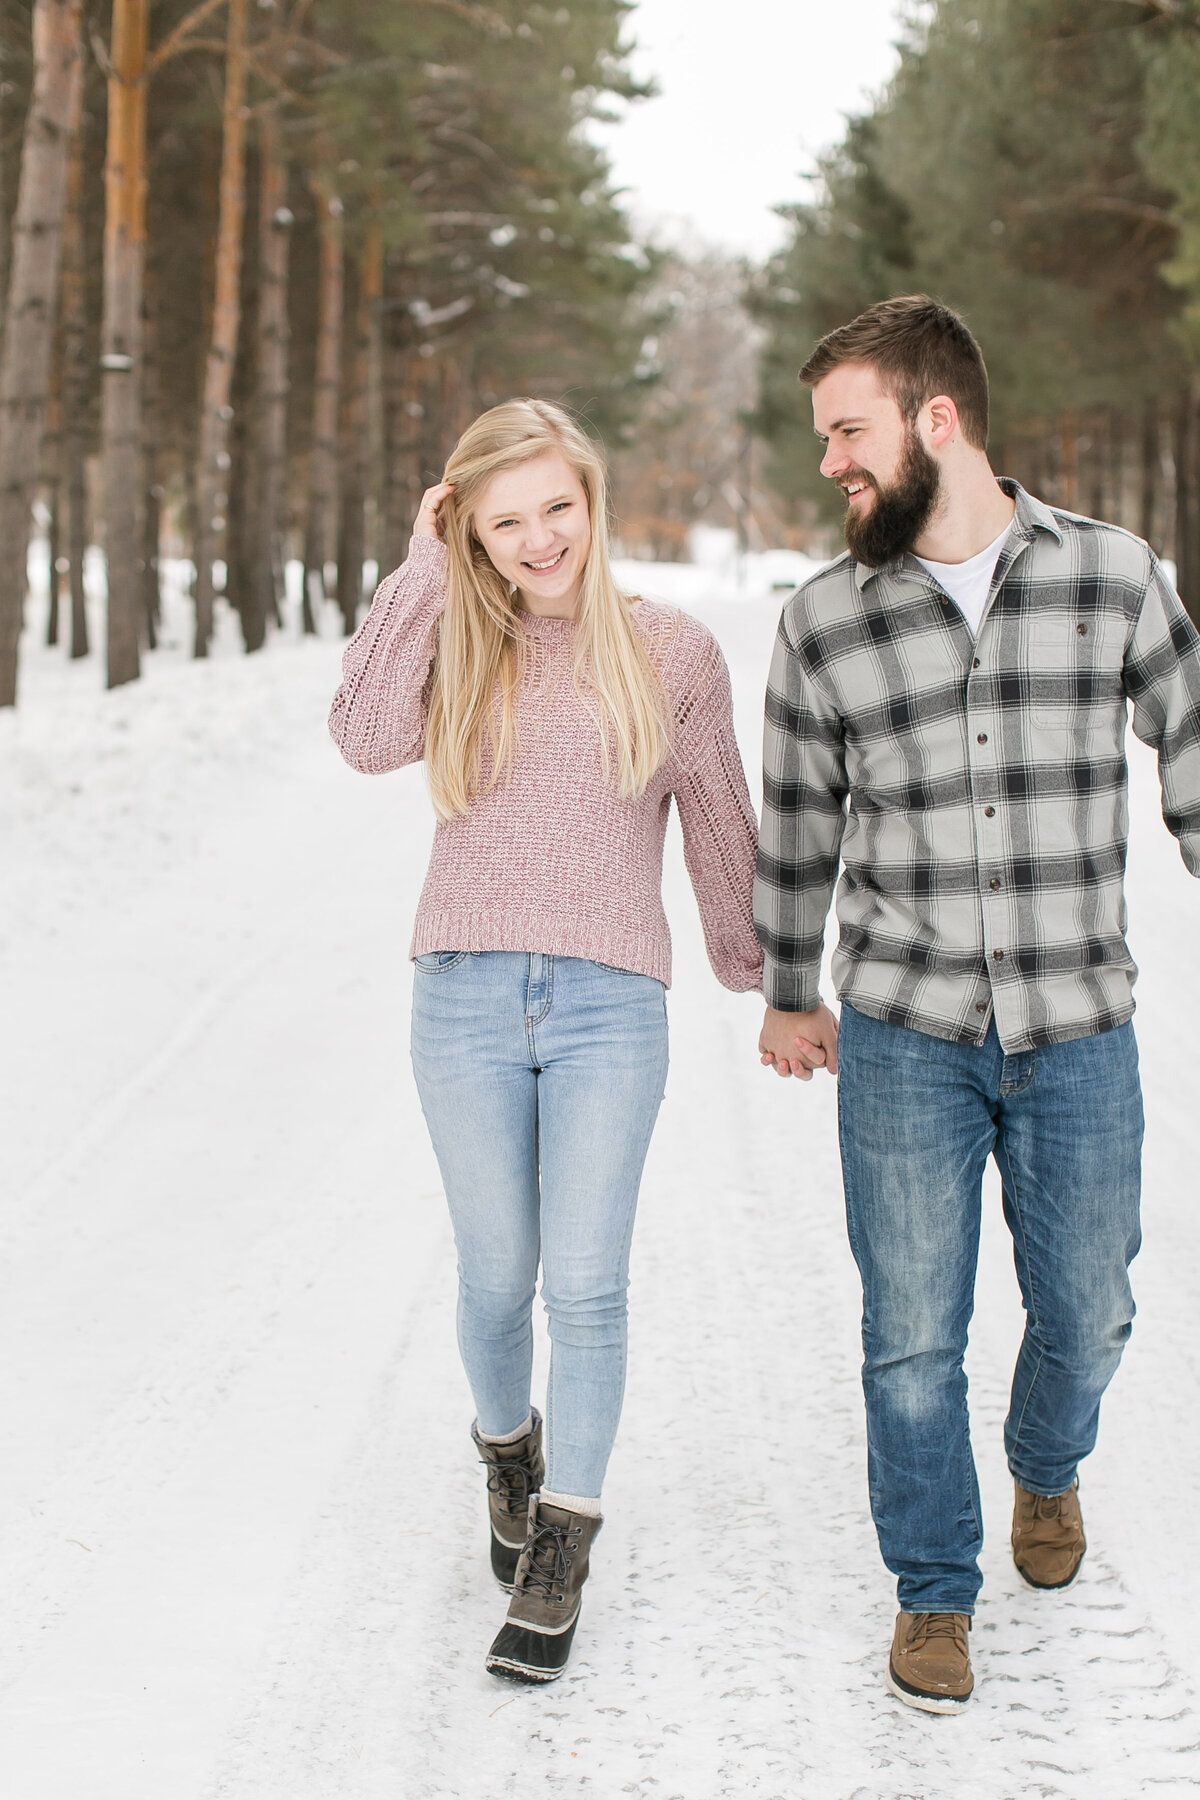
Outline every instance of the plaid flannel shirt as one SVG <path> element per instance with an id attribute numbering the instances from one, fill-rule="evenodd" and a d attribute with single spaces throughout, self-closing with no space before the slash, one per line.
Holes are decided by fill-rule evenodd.
<path id="1" fill-rule="evenodd" d="M 1125 732 L 1128 700 L 1133 703 L 1133 730 L 1158 753 L 1164 815 L 1190 873 L 1200 876 L 1200 637 L 1148 546 L 1123 530 L 1048 507 L 1004 480 L 1017 506 L 976 639 L 952 600 L 912 555 L 874 571 L 844 556 L 809 579 L 784 606 L 768 685 L 765 732 L 764 805 L 755 899 L 767 1001 L 781 1010 L 806 1011 L 817 1005 L 824 927 L 841 855 L 834 979 L 839 998 L 872 1017 L 959 1042 L 982 1043 L 993 1017 L 1006 1054 L 1085 1036 L 1123 1024 L 1132 1015 L 1136 968 L 1126 944 L 1123 884 L 1128 826 Z"/>

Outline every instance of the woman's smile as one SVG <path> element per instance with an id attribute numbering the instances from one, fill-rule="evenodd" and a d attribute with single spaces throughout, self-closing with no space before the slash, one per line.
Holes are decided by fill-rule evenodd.
<path id="1" fill-rule="evenodd" d="M 522 566 L 536 574 L 543 574 L 551 572 L 558 568 L 568 553 L 569 546 L 565 546 L 549 559 L 538 561 L 525 560 Z"/>

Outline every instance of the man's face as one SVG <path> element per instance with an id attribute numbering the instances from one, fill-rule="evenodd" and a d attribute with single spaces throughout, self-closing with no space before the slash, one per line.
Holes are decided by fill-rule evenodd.
<path id="1" fill-rule="evenodd" d="M 923 444 L 915 425 L 906 425 L 896 400 L 882 388 L 875 370 L 867 364 L 846 364 L 834 369 L 813 390 L 814 426 L 826 447 L 820 472 L 843 490 L 847 506 L 844 529 L 847 545 L 856 560 L 874 568 L 884 565 L 914 547 L 933 514 L 941 491 L 938 465 Z"/>

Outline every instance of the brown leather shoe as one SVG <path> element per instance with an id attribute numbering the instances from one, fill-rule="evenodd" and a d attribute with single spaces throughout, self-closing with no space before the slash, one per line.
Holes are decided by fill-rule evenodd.
<path id="1" fill-rule="evenodd" d="M 1051 1497 L 1036 1495 L 1015 1484 L 1015 1500 L 1012 1533 L 1013 1556 L 1018 1571 L 1029 1585 L 1040 1590 L 1063 1590 L 1075 1579 L 1087 1548 L 1078 1498 L 1078 1480 L 1064 1494 Z"/>
<path id="2" fill-rule="evenodd" d="M 968 1640 L 970 1616 L 960 1613 L 898 1614 L 889 1663 L 887 1681 L 890 1691 L 906 1704 L 921 1710 L 943 1714 L 962 1712 L 968 1702 L 974 1686 Z"/>

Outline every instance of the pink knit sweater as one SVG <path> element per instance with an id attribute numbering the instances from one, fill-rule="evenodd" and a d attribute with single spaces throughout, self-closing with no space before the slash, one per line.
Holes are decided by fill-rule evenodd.
<path id="1" fill-rule="evenodd" d="M 409 954 L 440 950 L 519 950 L 592 959 L 670 983 L 670 937 L 661 899 L 663 842 L 672 794 L 679 808 L 687 865 L 699 907 L 710 961 L 719 980 L 735 992 L 761 988 L 762 957 L 751 916 L 757 828 L 733 731 L 730 685 L 724 661 L 713 635 L 693 617 L 642 600 L 633 615 L 671 701 L 674 718 L 673 751 L 640 798 L 622 799 L 604 779 L 596 727 L 574 688 L 572 621 L 520 614 L 526 652 L 517 701 L 518 736 L 511 775 L 475 799 L 468 812 L 438 826 Z M 344 652 L 343 681 L 333 702 L 329 728 L 345 759 L 360 772 L 386 773 L 422 758 L 427 711 L 427 689 L 445 594 L 446 551 L 434 538 L 414 537 L 406 563 L 380 585 L 369 615 Z M 491 771 L 490 752 L 484 747 L 484 785 Z"/>

